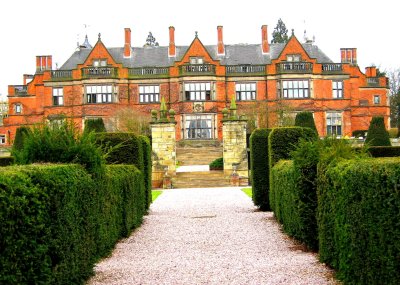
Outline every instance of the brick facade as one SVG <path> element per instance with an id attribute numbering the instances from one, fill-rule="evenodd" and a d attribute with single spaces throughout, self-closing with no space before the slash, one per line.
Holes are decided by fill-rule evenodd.
<path id="1" fill-rule="evenodd" d="M 272 127 L 283 123 L 283 118 L 304 110 L 313 112 L 319 135 L 335 134 L 350 137 L 353 130 L 367 130 L 372 116 L 384 116 L 386 127 L 389 122 L 388 79 L 378 74 L 376 67 L 367 67 L 365 73 L 361 72 L 357 63 L 357 52 L 355 48 L 340 49 L 341 63 L 335 63 L 331 60 L 311 42 L 301 43 L 293 34 L 286 44 L 268 44 L 267 25 L 262 25 L 259 45 L 223 45 L 223 26 L 217 26 L 217 45 L 205 46 L 196 35 L 190 46 L 175 46 L 175 27 L 169 27 L 170 42 L 168 46 L 131 47 L 131 30 L 127 28 L 120 48 L 107 48 L 100 37 L 94 46 L 80 46 L 60 69 L 52 70 L 52 56 L 37 56 L 36 61 L 36 73 L 27 85 L 9 86 L 8 91 L 9 113 L 0 129 L 0 134 L 8 136 L 6 142 L 13 141 L 17 127 L 56 119 L 62 116 L 72 119 L 77 126 L 82 128 L 85 118 L 92 117 L 113 118 L 120 108 L 128 108 L 149 116 L 151 109 L 158 109 L 161 97 L 165 98 L 168 106 L 176 111 L 176 136 L 177 140 L 202 138 L 222 140 L 222 109 L 226 107 L 232 96 L 236 96 L 239 113 L 253 109 L 264 113 L 265 122 L 258 121 L 258 125 Z M 141 102 L 141 98 L 152 98 L 153 102 Z M 55 89 L 61 90 L 57 98 Z"/>

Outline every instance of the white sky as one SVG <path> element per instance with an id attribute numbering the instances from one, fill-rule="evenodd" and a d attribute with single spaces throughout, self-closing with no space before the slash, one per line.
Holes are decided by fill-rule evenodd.
<path id="1" fill-rule="evenodd" d="M 357 48 L 359 66 L 364 73 L 366 66 L 374 64 L 382 70 L 400 68 L 399 46 L 400 41 L 398 13 L 400 5 L 393 0 L 374 1 L 370 0 L 359 1 L 341 0 L 327 1 L 319 0 L 275 0 L 234 0 L 227 1 L 207 0 L 194 1 L 186 0 L 115 0 L 111 1 L 97 0 L 37 0 L 33 1 L 14 0 L 0 2 L 0 39 L 2 68 L 0 70 L 0 93 L 4 99 L 8 95 L 7 86 L 22 84 L 22 75 L 35 73 L 36 55 L 53 55 L 53 70 L 57 62 L 59 67 L 73 54 L 78 38 L 81 44 L 87 31 L 90 43 L 94 45 L 100 32 L 103 43 L 108 47 L 122 47 L 124 43 L 124 28 L 129 27 L 132 31 L 132 46 L 143 46 L 150 30 L 161 46 L 167 46 L 169 41 L 168 27 L 172 25 L 175 29 L 175 45 L 188 45 L 192 42 L 196 30 L 203 44 L 217 44 L 217 25 L 224 26 L 224 44 L 246 43 L 253 44 L 261 43 L 261 25 L 268 25 L 269 42 L 278 19 L 282 18 L 290 34 L 293 27 L 298 38 L 302 42 L 305 27 L 309 38 L 315 35 L 316 43 L 334 62 L 340 62 L 340 48 Z M 84 24 L 89 26 L 85 31 Z"/>

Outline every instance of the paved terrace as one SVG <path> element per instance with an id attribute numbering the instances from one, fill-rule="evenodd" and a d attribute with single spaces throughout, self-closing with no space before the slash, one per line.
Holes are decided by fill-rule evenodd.
<path id="1" fill-rule="evenodd" d="M 291 284 L 336 284 L 329 269 L 318 262 L 316 254 L 303 251 L 301 247 L 283 234 L 272 213 L 257 211 L 252 202 L 239 188 L 211 188 L 166 190 L 152 205 L 149 215 L 145 217 L 144 224 L 128 238 L 119 243 L 110 257 L 103 260 L 95 268 L 96 275 L 87 283 L 91 285 L 100 284 L 147 284 L 151 285 L 166 284 L 176 285 L 185 284 Z"/>

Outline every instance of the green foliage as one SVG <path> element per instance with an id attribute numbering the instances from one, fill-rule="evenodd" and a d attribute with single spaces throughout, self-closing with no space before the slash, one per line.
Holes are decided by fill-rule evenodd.
<path id="1" fill-rule="evenodd" d="M 162 194 L 162 191 L 158 190 L 153 190 L 152 193 L 151 198 L 152 196 L 152 202 L 154 202 L 158 197 L 158 196 Z"/>
<path id="2" fill-rule="evenodd" d="M 85 133 L 96 132 L 96 133 L 101 132 L 106 132 L 106 130 L 103 119 L 101 118 L 96 118 L 94 119 L 89 119 L 85 120 L 84 125 L 84 131 Z"/>
<path id="3" fill-rule="evenodd" d="M 107 166 L 102 177 L 96 178 L 86 172 L 84 168 L 78 165 L 33 165 L 0 168 L 0 184 L 2 188 L 0 194 L 0 276 L 0 284 L 81 284 L 92 274 L 94 263 L 101 257 L 109 253 L 117 240 L 128 235 L 132 229 L 140 224 L 144 211 L 145 191 L 143 185 L 143 176 L 134 165 Z"/>
<path id="4" fill-rule="evenodd" d="M 13 164 L 14 162 L 14 157 L 10 156 L 6 157 L 0 157 L 0 167 L 3 166 L 8 166 Z"/>
<path id="5" fill-rule="evenodd" d="M 370 123 L 367 136 L 365 142 L 366 143 L 371 146 L 389 146 L 391 145 L 389 136 L 388 132 L 385 128 L 384 122 L 384 118 L 382 117 L 373 117 Z"/>
<path id="6" fill-rule="evenodd" d="M 369 130 L 356 130 L 352 132 L 352 136 L 356 138 L 362 137 L 365 138 L 368 131 Z"/>
<path id="7" fill-rule="evenodd" d="M 151 177 L 152 173 L 151 164 L 151 146 L 148 138 L 144 136 L 139 136 L 133 133 L 96 133 L 96 144 L 99 145 L 106 157 L 106 162 L 109 164 L 134 164 L 144 175 L 144 180 L 146 192 L 146 201 L 145 208 L 148 209 L 151 201 Z"/>
<path id="8" fill-rule="evenodd" d="M 288 31 L 285 24 L 284 23 L 280 17 L 275 28 L 272 34 L 273 39 L 272 39 L 271 43 L 286 43 L 288 40 L 288 34 L 287 36 Z"/>
<path id="9" fill-rule="evenodd" d="M 367 150 L 369 154 L 373 157 L 395 157 L 400 156 L 400 146 L 377 146 L 373 147 L 371 146 L 372 147 L 367 147 Z"/>
<path id="10" fill-rule="evenodd" d="M 252 198 L 252 188 L 244 188 L 242 189 L 241 189 L 248 197 Z"/>
<path id="11" fill-rule="evenodd" d="M 320 258 L 338 271 L 338 276 L 347 284 L 400 284 L 400 242 L 398 238 L 400 234 L 399 220 L 400 206 L 400 193 L 398 189 L 400 173 L 400 158 L 382 158 L 378 159 L 368 158 L 342 161 L 328 166 L 325 172 L 318 173 L 319 178 L 318 193 L 318 219 Z"/>
<path id="12" fill-rule="evenodd" d="M 37 162 L 45 162 L 78 163 L 83 165 L 91 174 L 100 175 L 104 172 L 104 160 L 101 151 L 96 145 L 92 134 L 87 134 L 81 135 L 77 134 L 73 125 L 66 122 L 61 125 L 51 125 L 45 124 L 39 125 L 34 128 L 24 136 L 24 141 L 22 149 L 13 149 L 12 154 L 15 158 L 16 164 L 29 164 Z"/>
<path id="13" fill-rule="evenodd" d="M 25 138 L 30 132 L 31 131 L 29 127 L 22 126 L 17 128 L 15 137 L 12 149 L 12 151 L 19 151 L 23 149 L 24 143 Z"/>
<path id="14" fill-rule="evenodd" d="M 314 121 L 313 114 L 310 112 L 302 111 L 304 112 L 297 113 L 295 119 L 295 126 L 303 127 L 307 127 L 313 129 L 318 135 L 318 132 Z"/>
<path id="15" fill-rule="evenodd" d="M 218 158 L 211 162 L 209 165 L 210 170 L 223 170 L 223 158 L 221 157 L 222 158 Z"/>
<path id="16" fill-rule="evenodd" d="M 250 158 L 251 174 L 252 196 L 253 201 L 256 206 L 260 207 L 260 209 L 265 211 L 270 209 L 269 198 L 269 170 L 268 147 L 268 136 L 271 131 L 270 129 L 257 129 L 253 131 L 250 137 Z"/>

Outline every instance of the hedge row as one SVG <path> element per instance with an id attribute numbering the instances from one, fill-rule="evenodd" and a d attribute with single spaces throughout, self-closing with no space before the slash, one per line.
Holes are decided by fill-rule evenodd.
<path id="1" fill-rule="evenodd" d="M 145 211 L 144 202 L 146 198 L 143 183 L 143 176 L 135 166 L 107 166 L 104 176 L 95 178 L 79 165 L 32 165 L 7 167 L 0 169 L 0 240 L 0 284 L 82 284 L 92 273 L 94 264 L 100 257 L 109 253 L 118 239 L 128 235 L 133 228 L 139 225 Z"/>
<path id="2" fill-rule="evenodd" d="M 252 132 L 250 139 L 250 158 L 251 174 L 252 196 L 253 201 L 256 206 L 265 211 L 270 210 L 269 199 L 268 200 L 269 192 L 269 169 L 268 146 L 268 136 L 272 129 L 257 129 Z"/>
<path id="3" fill-rule="evenodd" d="M 285 127 L 281 128 L 276 128 L 272 130 L 269 136 L 268 143 L 269 169 L 271 170 L 274 165 L 281 159 L 286 160 L 290 158 L 291 152 L 295 150 L 298 143 L 302 140 L 309 140 L 313 141 L 317 139 L 317 135 L 315 131 L 309 128 L 295 127 Z M 269 192 L 269 204 L 271 209 L 274 210 L 275 202 L 275 193 L 271 187 L 271 183 L 270 181 Z"/>
<path id="4" fill-rule="evenodd" d="M 96 133 L 96 141 L 106 155 L 106 164 L 134 164 L 144 175 L 144 182 L 147 195 L 146 209 L 149 208 L 151 201 L 151 177 L 152 173 L 151 164 L 151 146 L 148 138 L 144 136 L 138 136 L 133 133 Z"/>
<path id="5" fill-rule="evenodd" d="M 400 183 L 400 158 L 378 158 L 360 159 L 340 162 L 335 166 L 328 167 L 326 172 L 318 174 L 318 218 L 320 260 L 329 264 L 338 271 L 338 277 L 349 284 L 400 284 L 400 278 L 400 219 Z"/>
<path id="6" fill-rule="evenodd" d="M 9 166 L 13 164 L 14 162 L 14 157 L 10 156 L 6 157 L 0 157 L 0 166 Z"/>
<path id="7" fill-rule="evenodd" d="M 400 156 L 400 146 L 370 146 L 372 147 L 368 147 L 367 151 L 371 154 L 372 157 L 395 157 Z"/>

